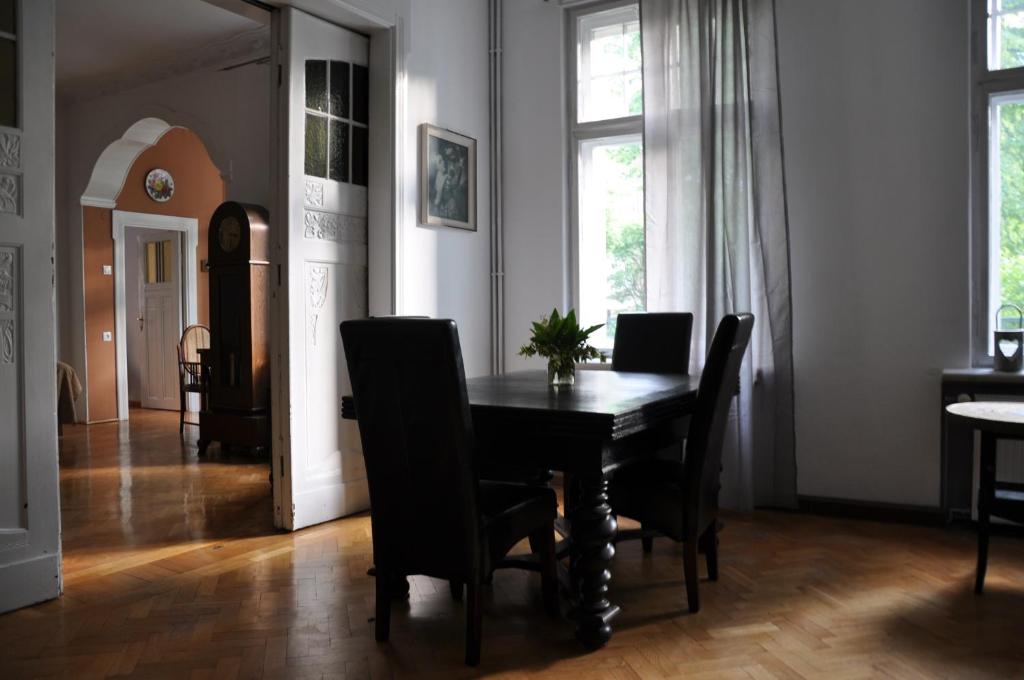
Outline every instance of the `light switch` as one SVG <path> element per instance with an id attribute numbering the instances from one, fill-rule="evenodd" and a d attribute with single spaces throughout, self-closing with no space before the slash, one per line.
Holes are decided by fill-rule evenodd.
<path id="1" fill-rule="evenodd" d="M 104 331 L 102 334 L 102 338 L 104 342 L 111 342 L 112 340 L 112 332 L 110 331 Z"/>
<path id="2" fill-rule="evenodd" d="M 112 274 L 112 265 L 103 265 L 102 270 L 103 275 L 107 276 L 111 276 Z"/>

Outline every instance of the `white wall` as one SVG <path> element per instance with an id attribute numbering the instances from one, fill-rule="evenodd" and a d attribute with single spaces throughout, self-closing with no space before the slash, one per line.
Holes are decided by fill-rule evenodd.
<path id="1" fill-rule="evenodd" d="M 58 105 L 57 193 L 58 316 L 60 320 L 60 357 L 73 365 L 84 383 L 86 378 L 83 333 L 81 214 L 79 200 L 87 184 L 95 161 L 109 143 L 121 137 L 127 128 L 141 118 L 152 116 L 192 129 L 202 138 L 225 180 L 229 199 L 266 205 L 269 201 L 269 140 L 270 74 L 268 65 L 253 64 L 228 71 L 204 71 L 164 80 L 131 90 L 91 100 Z M 79 403 L 79 415 L 84 418 L 83 398 Z"/>
<path id="2" fill-rule="evenodd" d="M 406 122 L 404 128 L 404 215 L 398 238 L 400 278 L 398 294 L 398 313 L 454 319 L 458 325 L 467 376 L 488 374 L 490 365 L 490 270 L 489 198 L 488 7 L 484 0 L 433 0 L 429 3 L 410 2 L 403 12 L 407 68 Z M 418 125 L 427 122 L 477 139 L 477 232 L 418 225 Z"/>
<path id="3" fill-rule="evenodd" d="M 569 304 L 568 268 L 567 123 L 563 84 L 565 71 L 563 9 L 556 3 L 539 0 L 506 0 L 504 7 L 503 121 L 505 277 L 506 291 L 505 307 L 506 366 L 510 371 L 530 365 L 543 366 L 541 359 L 527 360 L 517 356 L 518 348 L 529 341 L 530 323 L 554 308 Z"/>
<path id="4" fill-rule="evenodd" d="M 935 506 L 939 501 L 939 380 L 941 368 L 969 365 L 968 179 L 968 2 L 964 0 L 779 0 L 777 7 L 782 99 L 792 250 L 794 340 L 799 493 L 805 495 Z"/>

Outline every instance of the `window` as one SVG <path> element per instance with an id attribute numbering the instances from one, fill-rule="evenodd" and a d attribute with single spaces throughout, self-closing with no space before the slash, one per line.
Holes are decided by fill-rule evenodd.
<path id="1" fill-rule="evenodd" d="M 998 308 L 1006 303 L 1024 306 L 1024 0 L 974 0 L 973 10 L 974 40 L 973 70 L 974 90 L 972 105 L 974 126 L 973 149 L 977 165 L 972 177 L 973 265 L 973 363 L 980 366 L 992 365 L 992 333 Z M 1003 323 L 1008 327 L 1016 327 L 1009 314 Z"/>
<path id="2" fill-rule="evenodd" d="M 365 186 L 368 179 L 368 73 L 366 67 L 333 60 L 307 60 L 305 64 L 305 174 L 312 176 Z"/>
<path id="3" fill-rule="evenodd" d="M 617 2 L 593 6 L 570 14 L 570 62 L 573 76 L 569 102 L 572 155 L 573 200 L 572 211 L 574 290 L 574 304 L 582 325 L 606 324 L 592 339 L 594 346 L 608 350 L 612 348 L 617 314 L 628 311 L 643 311 L 646 307 L 646 276 L 645 263 L 642 63 L 638 4 Z"/>
<path id="4" fill-rule="evenodd" d="M 16 0 L 0 0 L 0 126 L 7 127 L 17 127 L 18 123 L 18 58 Z"/>

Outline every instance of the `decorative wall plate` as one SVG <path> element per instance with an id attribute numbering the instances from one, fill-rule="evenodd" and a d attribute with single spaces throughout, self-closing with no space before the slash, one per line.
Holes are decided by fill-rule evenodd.
<path id="1" fill-rule="evenodd" d="M 150 171 L 147 175 L 145 181 L 146 192 L 152 200 L 162 203 L 168 201 L 173 195 L 175 186 L 174 181 L 170 173 L 163 169 L 158 168 Z"/>

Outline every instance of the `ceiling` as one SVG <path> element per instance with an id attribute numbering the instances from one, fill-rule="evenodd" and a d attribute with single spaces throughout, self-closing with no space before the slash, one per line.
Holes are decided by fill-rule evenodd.
<path id="1" fill-rule="evenodd" d="M 57 0 L 56 21 L 57 34 L 56 73 L 58 96 L 67 99 L 87 99 L 200 69 L 221 67 L 269 54 L 269 13 L 236 0 Z"/>

